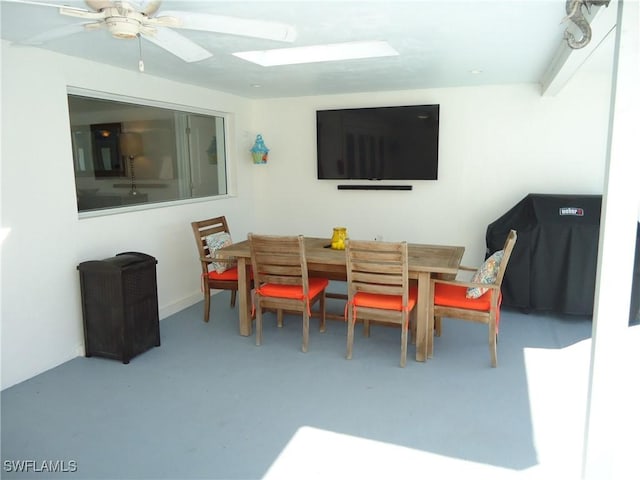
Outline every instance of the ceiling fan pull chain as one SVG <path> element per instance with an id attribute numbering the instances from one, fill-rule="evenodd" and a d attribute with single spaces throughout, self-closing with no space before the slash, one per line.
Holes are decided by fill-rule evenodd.
<path id="1" fill-rule="evenodd" d="M 138 61 L 139 70 L 142 74 L 144 71 L 144 63 L 142 59 L 142 50 L 141 39 L 141 35 L 138 33 L 137 35 L 139 47 L 139 63 Z"/>

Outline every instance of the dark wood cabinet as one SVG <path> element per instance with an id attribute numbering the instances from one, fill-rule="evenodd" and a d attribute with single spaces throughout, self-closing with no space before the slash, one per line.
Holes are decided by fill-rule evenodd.
<path id="1" fill-rule="evenodd" d="M 137 252 L 125 252 L 108 259 L 83 262 L 79 266 L 85 342 L 85 353 L 86 357 L 97 356 L 116 359 L 126 364 L 135 356 L 155 346 L 160 346 L 160 339 L 156 271 L 157 259 L 146 254 Z"/>

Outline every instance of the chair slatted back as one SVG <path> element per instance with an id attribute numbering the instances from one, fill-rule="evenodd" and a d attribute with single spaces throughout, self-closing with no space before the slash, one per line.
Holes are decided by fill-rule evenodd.
<path id="1" fill-rule="evenodd" d="M 497 366 L 497 338 L 499 326 L 500 314 L 501 284 L 517 239 L 517 234 L 516 230 L 510 230 L 505 241 L 502 257 L 494 283 L 481 284 L 457 280 L 432 278 L 431 283 L 433 294 L 430 299 L 429 311 L 432 318 L 430 322 L 434 326 L 437 337 L 441 335 L 443 317 L 455 318 L 467 321 L 482 323 L 489 325 L 489 344 L 492 368 Z M 466 299 L 465 293 L 470 286 L 476 288 L 480 286 L 488 287 L 488 292 L 484 293 L 480 298 L 470 301 Z M 432 356 L 434 328 L 428 328 L 428 355 Z M 455 287 L 447 293 L 438 294 L 438 288 Z M 436 303 L 436 296 L 438 296 L 438 303 Z"/>
<path id="2" fill-rule="evenodd" d="M 514 230 L 510 230 L 505 242 L 503 249 L 504 252 L 496 278 L 495 285 L 501 286 L 502 281 L 505 274 L 508 263 L 516 242 L 517 238 L 517 232 Z"/>
<path id="3" fill-rule="evenodd" d="M 303 236 L 279 236 L 248 234 L 255 285 L 260 286 L 264 284 L 295 285 L 302 286 L 304 294 L 308 295 L 308 275 Z"/>
<path id="4" fill-rule="evenodd" d="M 406 242 L 388 242 L 347 240 L 346 252 L 347 256 L 347 273 L 350 299 L 358 292 L 403 296 L 403 305 L 407 304 L 409 278 L 408 277 L 408 247 Z"/>
<path id="5" fill-rule="evenodd" d="M 225 216 L 221 216 L 201 221 L 193 222 L 191 223 L 200 258 L 212 258 L 212 256 L 205 238 L 212 234 L 222 232 L 230 233 Z M 202 264 L 204 273 L 208 272 L 208 263 L 204 262 Z M 224 261 L 224 259 L 216 259 L 216 261 Z"/>
<path id="6" fill-rule="evenodd" d="M 276 310 L 278 326 L 283 326 L 283 312 L 288 311 L 301 312 L 303 331 L 302 351 L 307 352 L 309 340 L 309 322 L 312 304 L 320 302 L 320 331 L 324 332 L 326 315 L 325 306 L 325 297 L 328 280 L 323 278 L 315 278 L 309 279 L 306 258 L 304 236 L 282 236 L 249 234 L 248 237 L 255 285 L 254 306 L 256 313 L 256 345 L 260 345 L 262 340 L 263 308 Z"/>
<path id="7" fill-rule="evenodd" d="M 414 311 L 415 302 L 409 302 L 408 248 L 407 242 L 387 242 L 346 240 L 346 251 L 348 291 L 347 318 L 348 323 L 347 336 L 347 359 L 352 357 L 355 323 L 357 318 L 363 320 L 365 336 L 369 337 L 369 325 L 371 321 L 384 324 L 399 325 L 401 329 L 401 357 L 400 364 L 403 368 L 406 364 L 408 328 L 411 313 L 409 307 Z M 401 303 L 396 300 L 401 299 Z"/>
<path id="8" fill-rule="evenodd" d="M 191 222 L 192 229 L 196 243 L 201 267 L 201 272 L 202 289 L 204 296 L 204 321 L 209 322 L 211 289 L 231 290 L 231 307 L 235 306 L 236 293 L 238 286 L 237 280 L 228 278 L 224 279 L 211 278 L 210 271 L 214 256 L 208 246 L 206 239 L 211 234 L 223 232 L 230 233 L 225 215 L 217 217 L 204 220 Z M 215 262 L 219 263 L 232 261 L 234 260 L 216 259 Z M 248 276 L 247 290 L 251 288 L 251 280 Z"/>

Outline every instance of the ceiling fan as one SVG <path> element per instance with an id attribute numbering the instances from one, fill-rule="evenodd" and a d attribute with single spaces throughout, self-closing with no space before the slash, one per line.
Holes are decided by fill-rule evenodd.
<path id="1" fill-rule="evenodd" d="M 160 11 L 161 0 L 132 0 L 128 1 L 108 0 L 85 0 L 87 8 L 25 0 L 4 0 L 19 3 L 58 8 L 61 15 L 80 18 L 88 21 L 64 26 L 43 32 L 22 42 L 29 45 L 40 44 L 82 31 L 90 31 L 106 28 L 114 37 L 123 39 L 144 38 L 187 62 L 195 62 L 211 57 L 211 53 L 196 43 L 172 29 L 196 30 L 286 42 L 294 42 L 297 32 L 293 26 L 275 22 L 182 11 Z"/>

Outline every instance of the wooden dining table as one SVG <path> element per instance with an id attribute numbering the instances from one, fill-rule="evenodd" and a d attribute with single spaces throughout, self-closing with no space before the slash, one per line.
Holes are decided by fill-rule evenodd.
<path id="1" fill-rule="evenodd" d="M 434 336 L 426 334 L 433 329 L 433 316 L 427 311 L 431 292 L 431 275 L 457 274 L 465 247 L 459 246 L 435 245 L 408 243 L 408 261 L 409 277 L 417 281 L 418 295 L 416 321 L 416 360 L 424 362 L 427 358 L 432 356 L 433 346 L 429 339 Z M 329 248 L 331 240 L 327 238 L 304 237 L 309 276 L 322 276 L 333 280 L 346 281 L 346 251 Z M 251 261 L 250 249 L 248 239 L 218 250 L 218 255 L 224 258 L 236 257 L 238 265 L 239 285 L 246 285 L 246 267 Z M 238 292 L 239 314 L 239 329 L 241 335 L 248 336 L 252 334 L 251 292 L 240 288 Z"/>

